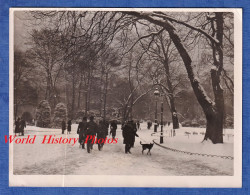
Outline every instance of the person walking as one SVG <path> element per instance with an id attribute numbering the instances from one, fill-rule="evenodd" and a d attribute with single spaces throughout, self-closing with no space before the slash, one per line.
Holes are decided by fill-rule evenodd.
<path id="1" fill-rule="evenodd" d="M 125 153 L 128 154 L 126 153 L 131 153 L 131 151 L 130 150 L 134 143 L 134 138 L 135 136 L 139 137 L 134 130 L 134 126 L 133 121 L 129 121 L 124 125 L 122 134 L 124 139 L 123 143 L 125 144 Z"/>
<path id="2" fill-rule="evenodd" d="M 26 127 L 26 123 L 24 119 L 22 118 L 21 117 L 20 128 L 20 132 L 23 137 L 24 135 L 24 128 Z"/>
<path id="3" fill-rule="evenodd" d="M 136 124 L 137 126 L 137 130 L 141 129 L 140 128 L 140 121 L 138 120 Z"/>
<path id="4" fill-rule="evenodd" d="M 85 149 L 85 143 L 86 135 L 85 135 L 87 127 L 87 117 L 83 117 L 82 122 L 79 123 L 77 131 L 77 134 L 79 134 L 79 140 L 80 146 L 83 148 L 81 149 Z"/>
<path id="5" fill-rule="evenodd" d="M 72 124 L 71 120 L 69 120 L 67 126 L 67 134 L 70 134 L 71 130 L 71 126 Z"/>
<path id="6" fill-rule="evenodd" d="M 105 121 L 101 120 L 99 123 L 98 129 L 97 131 L 97 135 L 98 149 L 99 151 L 103 149 L 101 148 L 103 148 L 106 137 L 108 134 L 108 127 Z"/>
<path id="7" fill-rule="evenodd" d="M 62 129 L 62 134 L 64 134 L 64 132 L 66 129 L 66 125 L 65 120 L 63 120 L 61 125 Z"/>
<path id="8" fill-rule="evenodd" d="M 94 136 L 96 135 L 98 128 L 97 124 L 94 121 L 94 116 L 90 116 L 90 120 L 87 124 L 86 129 L 86 137 L 89 136 L 95 137 Z M 90 153 L 90 152 L 93 148 L 93 144 L 91 142 L 94 140 L 88 139 L 87 142 L 87 152 Z"/>
<path id="9" fill-rule="evenodd" d="M 111 123 L 110 128 L 110 135 L 112 135 L 112 137 L 114 140 L 116 136 L 117 124 L 115 120 L 114 119 Z"/>
<path id="10" fill-rule="evenodd" d="M 20 133 L 20 119 L 19 116 L 15 122 L 15 135 L 19 133 Z"/>
<path id="11" fill-rule="evenodd" d="M 131 119 L 132 127 L 134 133 L 132 137 L 132 145 L 130 146 L 134 147 L 135 137 L 137 131 L 137 127 L 136 123 L 132 120 Z"/>
<path id="12" fill-rule="evenodd" d="M 150 129 L 152 125 L 152 123 L 153 122 L 149 121 L 147 123 L 147 128 Z"/>

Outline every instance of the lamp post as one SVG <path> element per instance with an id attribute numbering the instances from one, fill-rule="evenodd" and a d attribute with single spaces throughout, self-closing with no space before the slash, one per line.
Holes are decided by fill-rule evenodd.
<path id="1" fill-rule="evenodd" d="M 156 88 L 154 92 L 155 100 L 155 121 L 154 128 L 154 132 L 157 132 L 157 98 L 159 95 L 160 94 L 158 88 Z"/>
<path id="2" fill-rule="evenodd" d="M 163 142 L 163 94 L 161 94 L 161 130 L 160 143 L 161 145 Z"/>

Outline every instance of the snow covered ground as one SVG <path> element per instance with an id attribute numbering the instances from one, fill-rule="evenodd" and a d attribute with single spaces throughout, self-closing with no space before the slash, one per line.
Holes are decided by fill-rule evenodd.
<path id="1" fill-rule="evenodd" d="M 153 127 L 149 130 L 146 129 L 146 123 L 142 123 L 141 130 L 138 131 L 139 139 L 136 136 L 135 147 L 131 149 L 132 154 L 125 154 L 122 133 L 119 125 L 117 132 L 118 144 L 105 144 L 102 151 L 98 151 L 97 145 L 94 145 L 93 152 L 89 154 L 86 150 L 80 148 L 78 143 L 72 146 L 72 144 L 41 144 L 45 135 L 55 135 L 55 138 L 79 138 L 76 133 L 77 125 L 73 123 L 71 135 L 66 134 L 62 135 L 60 129 L 47 129 L 29 126 L 25 130 L 25 135 L 19 138 L 25 138 L 29 135 L 36 135 L 36 139 L 34 144 L 14 144 L 14 153 L 13 162 L 14 174 L 19 175 L 60 175 L 64 174 L 69 175 L 156 175 L 173 175 L 177 176 L 200 175 L 233 175 L 233 160 L 218 158 L 184 154 L 167 150 L 156 145 L 151 150 L 152 155 L 146 155 L 146 151 L 142 156 L 140 141 L 149 143 L 153 140 L 159 143 L 159 133 L 152 137 Z M 168 147 L 191 152 L 199 152 L 208 154 L 227 155 L 233 156 L 233 130 L 226 130 L 224 138 L 225 143 L 215 145 L 207 142 L 201 143 L 204 136 L 199 132 L 205 132 L 205 129 L 199 128 L 182 128 L 176 131 L 176 137 L 169 137 L 170 133 L 170 129 L 167 125 L 164 129 L 164 141 L 163 145 Z M 185 135 L 185 132 L 191 132 L 189 136 Z M 193 135 L 193 132 L 197 132 L 199 135 Z"/>

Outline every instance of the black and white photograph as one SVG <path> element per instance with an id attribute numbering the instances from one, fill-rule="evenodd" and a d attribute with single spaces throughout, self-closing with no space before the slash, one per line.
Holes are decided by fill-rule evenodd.
<path id="1" fill-rule="evenodd" d="M 150 9 L 54 8 L 10 8 L 10 132 L 4 141 L 10 145 L 10 186 L 53 186 L 152 187 L 241 187 L 242 135 L 242 15 L 242 9 L 160 9 L 154 8 Z"/>

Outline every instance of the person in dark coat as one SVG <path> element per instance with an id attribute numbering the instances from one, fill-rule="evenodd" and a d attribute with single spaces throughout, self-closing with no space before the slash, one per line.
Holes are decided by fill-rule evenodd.
<path id="1" fill-rule="evenodd" d="M 24 119 L 22 118 L 21 117 L 20 126 L 20 132 L 23 137 L 24 135 L 24 128 L 26 127 L 26 123 Z"/>
<path id="2" fill-rule="evenodd" d="M 94 137 L 96 134 L 98 129 L 98 125 L 94 122 L 94 116 L 92 116 L 91 115 L 90 120 L 87 124 L 86 129 L 87 127 L 86 132 L 86 138 L 88 135 Z M 90 150 L 93 149 L 92 139 L 88 139 L 87 142 L 87 152 L 90 153 Z"/>
<path id="3" fill-rule="evenodd" d="M 177 115 L 176 111 L 175 113 L 174 111 L 172 115 L 173 115 L 172 119 L 173 117 L 173 129 L 179 129 L 179 125 Z"/>
<path id="4" fill-rule="evenodd" d="M 71 120 L 69 120 L 67 126 L 67 132 L 69 135 L 71 131 L 71 127 L 72 123 Z"/>
<path id="5" fill-rule="evenodd" d="M 141 129 L 140 128 L 140 122 L 138 120 L 136 124 L 137 126 L 137 130 Z"/>
<path id="6" fill-rule="evenodd" d="M 86 135 L 85 135 L 87 127 L 87 117 L 83 117 L 82 122 L 79 123 L 77 131 L 77 134 L 79 134 L 79 141 L 81 147 L 82 145 L 82 149 L 85 149 L 85 143 Z"/>
<path id="7" fill-rule="evenodd" d="M 134 134 L 135 135 L 131 138 L 133 138 L 132 141 L 133 139 L 132 143 L 133 141 L 132 147 L 134 147 L 135 137 L 137 131 L 137 127 L 136 123 L 132 120 L 131 120 L 133 128 Z"/>
<path id="8" fill-rule="evenodd" d="M 109 129 L 109 124 L 110 126 L 109 121 L 106 120 L 104 121 L 107 129 Z"/>
<path id="9" fill-rule="evenodd" d="M 147 123 L 147 128 L 150 129 L 152 125 L 152 123 L 153 122 L 149 121 Z"/>
<path id="10" fill-rule="evenodd" d="M 98 128 L 97 133 L 98 147 L 99 151 L 102 150 L 104 143 L 105 140 L 107 135 L 108 135 L 108 129 L 107 122 L 106 122 L 102 120 L 99 123 L 99 124 Z"/>
<path id="11" fill-rule="evenodd" d="M 115 120 L 114 119 L 111 123 L 110 128 L 110 134 L 111 134 L 113 139 L 115 139 L 117 127 L 117 124 Z"/>
<path id="12" fill-rule="evenodd" d="M 130 150 L 132 146 L 134 143 L 134 138 L 135 136 L 139 137 L 134 130 L 134 126 L 133 121 L 129 121 L 124 125 L 122 134 L 124 139 L 123 143 L 125 144 L 125 153 L 131 153 Z"/>
<path id="13" fill-rule="evenodd" d="M 15 135 L 18 133 L 20 133 L 20 119 L 19 116 L 15 122 Z"/>
<path id="14" fill-rule="evenodd" d="M 62 127 L 62 134 L 64 134 L 64 132 L 66 129 L 66 125 L 65 120 L 63 120 L 61 125 Z"/>

